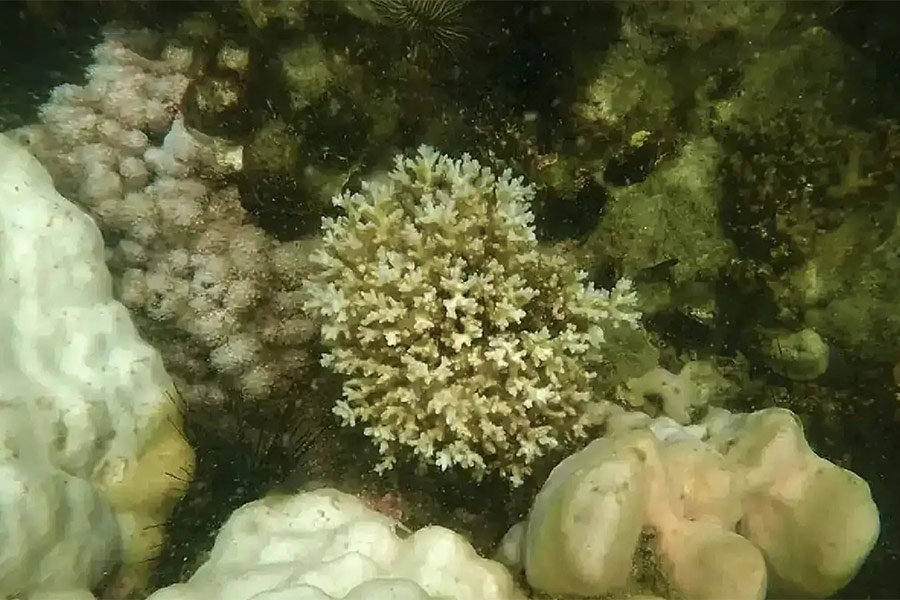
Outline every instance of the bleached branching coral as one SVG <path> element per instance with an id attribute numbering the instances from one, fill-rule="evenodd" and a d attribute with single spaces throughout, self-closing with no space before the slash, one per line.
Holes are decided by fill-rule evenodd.
<path id="1" fill-rule="evenodd" d="M 306 289 L 308 310 L 322 319 L 321 333 L 328 350 L 322 361 L 346 377 L 342 399 L 333 409 L 346 425 L 362 424 L 383 457 L 379 469 L 393 467 L 402 447 L 442 469 L 458 466 L 472 471 L 477 478 L 494 469 L 517 485 L 537 458 L 556 445 L 584 435 L 595 370 L 604 360 L 604 329 L 621 325 L 637 326 L 639 315 L 629 280 L 622 280 L 610 291 L 596 288 L 567 261 L 538 247 L 529 205 L 535 190 L 507 172 L 497 176 L 467 155 L 456 161 L 424 146 L 415 158 L 399 157 L 387 180 L 365 182 L 359 193 L 346 193 L 333 199 L 344 215 L 323 220 L 324 246 L 312 255 L 313 271 Z"/>

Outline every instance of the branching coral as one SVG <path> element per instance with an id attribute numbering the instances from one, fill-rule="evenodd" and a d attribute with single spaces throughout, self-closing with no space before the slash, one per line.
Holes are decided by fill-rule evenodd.
<path id="1" fill-rule="evenodd" d="M 343 398 L 334 409 L 345 425 L 362 424 L 383 457 L 379 469 L 392 468 L 402 447 L 409 449 L 423 461 L 445 469 L 456 466 L 471 470 L 478 479 L 487 471 L 496 471 L 518 485 L 537 458 L 561 443 L 581 437 L 590 419 L 591 383 L 604 357 L 604 328 L 639 323 L 630 281 L 622 280 L 610 291 L 596 288 L 564 258 L 544 252 L 536 241 L 529 203 L 535 191 L 507 171 L 498 176 L 466 155 L 458 161 L 423 146 L 415 158 L 397 157 L 395 168 L 385 180 L 365 182 L 359 192 L 340 195 L 333 201 L 346 214 L 323 220 L 324 243 L 312 256 L 313 271 L 306 289 L 306 308 L 322 319 L 321 334 L 329 349 L 322 361 L 346 377 Z"/>

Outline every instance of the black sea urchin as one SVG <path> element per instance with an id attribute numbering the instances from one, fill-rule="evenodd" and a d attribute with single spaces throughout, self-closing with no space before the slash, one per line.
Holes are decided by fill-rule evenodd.
<path id="1" fill-rule="evenodd" d="M 183 435 L 195 450 L 196 462 L 192 480 L 185 479 L 186 491 L 167 523 L 162 524 L 166 529 L 166 540 L 152 571 L 151 582 L 152 589 L 187 580 L 212 546 L 219 528 L 236 508 L 263 495 L 282 484 L 288 476 L 305 469 L 309 451 L 327 427 L 302 414 L 297 404 L 286 403 L 268 411 L 250 410 L 242 400 L 227 401 L 223 406 L 195 408 L 176 397 L 184 424 Z M 171 475 L 181 480 L 180 474 Z"/>

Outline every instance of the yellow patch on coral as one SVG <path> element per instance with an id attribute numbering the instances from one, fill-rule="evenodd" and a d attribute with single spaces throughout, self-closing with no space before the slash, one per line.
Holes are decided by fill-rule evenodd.
<path id="1" fill-rule="evenodd" d="M 162 546 L 165 533 L 163 526 L 177 502 L 182 496 L 193 474 L 194 452 L 183 436 L 181 416 L 173 403 L 165 402 L 167 409 L 158 422 L 157 429 L 150 437 L 141 456 L 127 467 L 120 477 L 103 483 L 101 489 L 117 514 L 123 539 L 127 541 L 123 549 L 122 565 L 110 585 L 117 590 L 139 590 L 147 584 L 152 560 Z"/>

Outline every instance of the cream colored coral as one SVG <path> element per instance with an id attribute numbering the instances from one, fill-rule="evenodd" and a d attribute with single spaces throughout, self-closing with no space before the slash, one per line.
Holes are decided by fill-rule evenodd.
<path id="1" fill-rule="evenodd" d="M 347 377 L 343 397 L 334 410 L 346 425 L 361 424 L 382 455 L 381 470 L 392 467 L 402 447 L 443 470 L 458 465 L 479 476 L 494 469 L 517 485 L 535 459 L 560 443 L 583 436 L 595 367 L 604 360 L 604 329 L 624 323 L 636 327 L 639 316 L 629 280 L 622 280 L 610 291 L 596 288 L 567 261 L 538 247 L 529 205 L 535 191 L 507 171 L 497 176 L 467 155 L 456 161 L 423 145 L 415 159 L 398 157 L 393 171 L 384 180 L 365 182 L 360 192 L 340 195 L 333 201 L 345 214 L 323 220 L 323 247 L 313 254 L 314 271 L 306 288 L 306 308 L 322 319 L 321 334 L 329 350 L 322 362 Z"/>
<path id="2" fill-rule="evenodd" d="M 607 434 L 557 464 L 537 496 L 526 521 L 511 529 L 501 544 L 501 555 L 506 565 L 521 566 L 533 590 L 556 597 L 630 597 L 634 593 L 654 592 L 669 598 L 713 599 L 812 598 L 831 597 L 854 577 L 876 542 L 880 528 L 879 515 L 868 485 L 861 478 L 815 454 L 807 443 L 798 417 L 786 409 L 769 408 L 749 414 L 732 414 L 712 407 L 703 421 L 685 427 L 668 418 L 624 413 L 610 415 Z"/>

